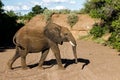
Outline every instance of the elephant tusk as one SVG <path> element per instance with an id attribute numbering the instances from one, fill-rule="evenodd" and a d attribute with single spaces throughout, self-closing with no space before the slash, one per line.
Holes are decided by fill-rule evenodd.
<path id="1" fill-rule="evenodd" d="M 73 46 L 75 46 L 74 42 L 73 44 L 72 41 L 69 41 L 69 43 Z"/>

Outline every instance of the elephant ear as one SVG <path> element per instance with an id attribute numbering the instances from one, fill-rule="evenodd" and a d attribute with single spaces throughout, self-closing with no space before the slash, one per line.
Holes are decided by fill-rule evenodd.
<path id="1" fill-rule="evenodd" d="M 44 31 L 45 36 L 52 41 L 58 44 L 62 44 L 62 39 L 60 35 L 61 31 L 61 26 L 58 25 L 54 23 L 50 23 L 46 25 Z"/>

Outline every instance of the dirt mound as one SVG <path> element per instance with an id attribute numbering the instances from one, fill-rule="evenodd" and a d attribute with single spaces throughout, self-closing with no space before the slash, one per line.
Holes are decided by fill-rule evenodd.
<path id="1" fill-rule="evenodd" d="M 93 26 L 93 24 L 100 22 L 99 21 L 99 20 L 91 18 L 88 14 L 81 14 L 77 16 L 79 17 L 79 19 L 77 23 L 73 26 L 73 30 L 86 31 L 90 30 Z"/>
<path id="2" fill-rule="evenodd" d="M 32 27 L 34 27 L 45 26 L 46 24 L 45 20 L 43 15 L 37 15 L 34 17 L 27 23 L 26 24 L 25 26 Z"/>
<path id="3" fill-rule="evenodd" d="M 80 36 L 84 36 L 88 34 L 89 30 L 93 27 L 93 24 L 100 22 L 100 20 L 94 19 L 90 17 L 90 16 L 86 14 L 82 14 L 78 15 L 79 19 L 77 23 L 71 28 L 67 22 L 67 16 L 69 15 L 65 14 L 55 14 L 52 16 L 52 20 L 53 22 L 65 27 L 69 28 L 71 31 L 73 35 L 76 39 L 79 39 Z"/>
<path id="4" fill-rule="evenodd" d="M 71 30 L 82 31 L 86 31 L 91 29 L 93 25 L 94 24 L 99 22 L 99 20 L 91 18 L 88 14 L 82 14 L 78 15 L 79 20 L 78 21 L 72 28 L 72 30 L 70 27 L 68 23 L 67 24 L 67 19 L 68 15 L 66 14 L 54 14 L 52 17 L 52 21 L 55 23 L 60 24 L 58 25 L 64 26 L 70 29 Z"/>
<path id="5" fill-rule="evenodd" d="M 65 14 L 54 14 L 52 17 L 52 21 L 55 23 L 68 28 L 70 29 L 70 27 L 68 23 L 67 22 L 67 16 L 69 15 Z"/>
<path id="6" fill-rule="evenodd" d="M 78 15 L 79 19 L 77 23 L 71 28 L 67 22 L 67 16 L 69 15 L 65 14 L 55 14 L 53 15 L 52 16 L 52 22 L 53 22 L 62 26 L 66 27 L 71 30 L 72 33 L 75 38 L 75 39 L 79 39 L 80 35 L 81 36 L 87 35 L 89 31 L 92 27 L 94 23 L 98 22 L 101 20 L 92 19 L 89 15 L 85 14 L 82 14 Z M 35 27 L 43 26 L 43 28 L 46 24 L 46 22 L 44 16 L 45 15 L 38 15 L 34 17 L 24 26 L 32 27 L 36 28 Z"/>

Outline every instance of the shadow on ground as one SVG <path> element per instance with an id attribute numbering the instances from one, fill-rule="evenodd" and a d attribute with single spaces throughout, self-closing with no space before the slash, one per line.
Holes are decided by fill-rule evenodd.
<path id="1" fill-rule="evenodd" d="M 45 69 L 50 68 L 55 65 L 57 65 L 56 59 L 52 59 L 48 61 L 45 61 L 43 64 L 43 66 L 49 66 L 44 68 Z M 62 64 L 66 64 L 64 66 L 64 68 L 67 68 L 69 65 L 76 64 L 75 61 L 75 59 L 62 59 Z M 90 61 L 88 59 L 78 58 L 77 61 L 78 59 L 78 63 L 85 63 L 83 64 L 81 69 L 85 69 L 83 68 L 88 65 L 89 63 L 90 65 Z M 28 65 L 28 67 L 33 68 L 38 66 L 38 63 L 34 63 L 36 64 Z M 14 67 L 13 69 L 21 68 L 21 66 L 16 66 L 18 67 Z"/>
<path id="2" fill-rule="evenodd" d="M 62 63 L 65 64 L 64 67 L 65 68 L 66 68 L 70 65 L 75 64 L 75 59 L 62 59 Z M 49 68 L 53 66 L 57 64 L 56 59 L 52 59 L 48 61 L 45 61 L 43 65 L 44 65 L 51 66 L 49 67 L 45 67 L 48 68 Z M 76 59 L 78 60 L 78 63 L 85 63 L 83 64 L 81 69 L 85 69 L 83 68 L 91 62 L 87 59 L 80 58 Z M 38 63 L 31 65 L 27 65 L 31 68 L 35 68 L 34 67 L 38 66 Z"/>

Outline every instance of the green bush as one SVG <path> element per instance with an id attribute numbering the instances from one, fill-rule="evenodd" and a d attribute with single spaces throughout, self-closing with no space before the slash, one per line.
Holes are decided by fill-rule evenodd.
<path id="1" fill-rule="evenodd" d="M 67 20 L 68 24 L 72 27 L 77 23 L 78 19 L 78 18 L 77 14 L 73 13 L 70 13 L 67 18 Z"/>
<path id="2" fill-rule="evenodd" d="M 120 17 L 116 20 L 112 21 L 112 25 L 113 31 L 111 36 L 108 41 L 111 46 L 119 51 L 120 51 Z"/>
<path id="3" fill-rule="evenodd" d="M 100 37 L 104 34 L 103 30 L 101 26 L 96 25 L 90 30 L 90 34 L 93 35 L 94 38 L 96 38 Z"/>
<path id="4" fill-rule="evenodd" d="M 50 20 L 51 20 L 51 16 L 53 15 L 53 11 L 46 9 L 45 9 L 43 13 L 43 14 L 45 17 L 46 22 Z"/>
<path id="5" fill-rule="evenodd" d="M 60 11 L 59 9 L 59 14 L 69 14 L 71 11 L 68 9 L 61 9 Z"/>
<path id="6" fill-rule="evenodd" d="M 107 26 L 103 27 L 102 27 L 96 23 L 96 25 L 95 23 L 93 27 L 90 31 L 90 34 L 93 35 L 94 38 L 102 37 L 104 34 L 109 32 L 109 30 Z"/>
<path id="7" fill-rule="evenodd" d="M 94 9 L 92 9 L 89 14 L 90 14 L 91 17 L 95 18 L 99 18 L 100 16 L 99 17 L 98 13 L 99 15 L 98 10 Z"/>
<path id="8" fill-rule="evenodd" d="M 115 32 L 120 32 L 120 15 L 118 20 L 114 20 L 112 23 L 112 28 L 113 28 Z"/>
<path id="9" fill-rule="evenodd" d="M 91 29 L 90 33 L 95 37 L 101 37 L 106 31 L 106 29 L 109 30 L 110 34 L 111 32 L 112 34 L 108 41 L 107 40 L 107 45 L 111 45 L 111 46 L 119 51 L 120 51 L 120 1 L 118 0 L 88 0 L 85 4 L 85 8 L 82 10 L 87 13 L 92 17 L 95 18 L 100 18 L 103 22 L 102 26 L 101 24 L 102 27 L 101 27 L 97 25 Z"/>
<path id="10" fill-rule="evenodd" d="M 114 31 L 108 41 L 108 43 L 112 46 L 114 47 L 112 48 L 118 49 L 116 50 L 120 51 L 120 34 L 115 32 Z"/>

